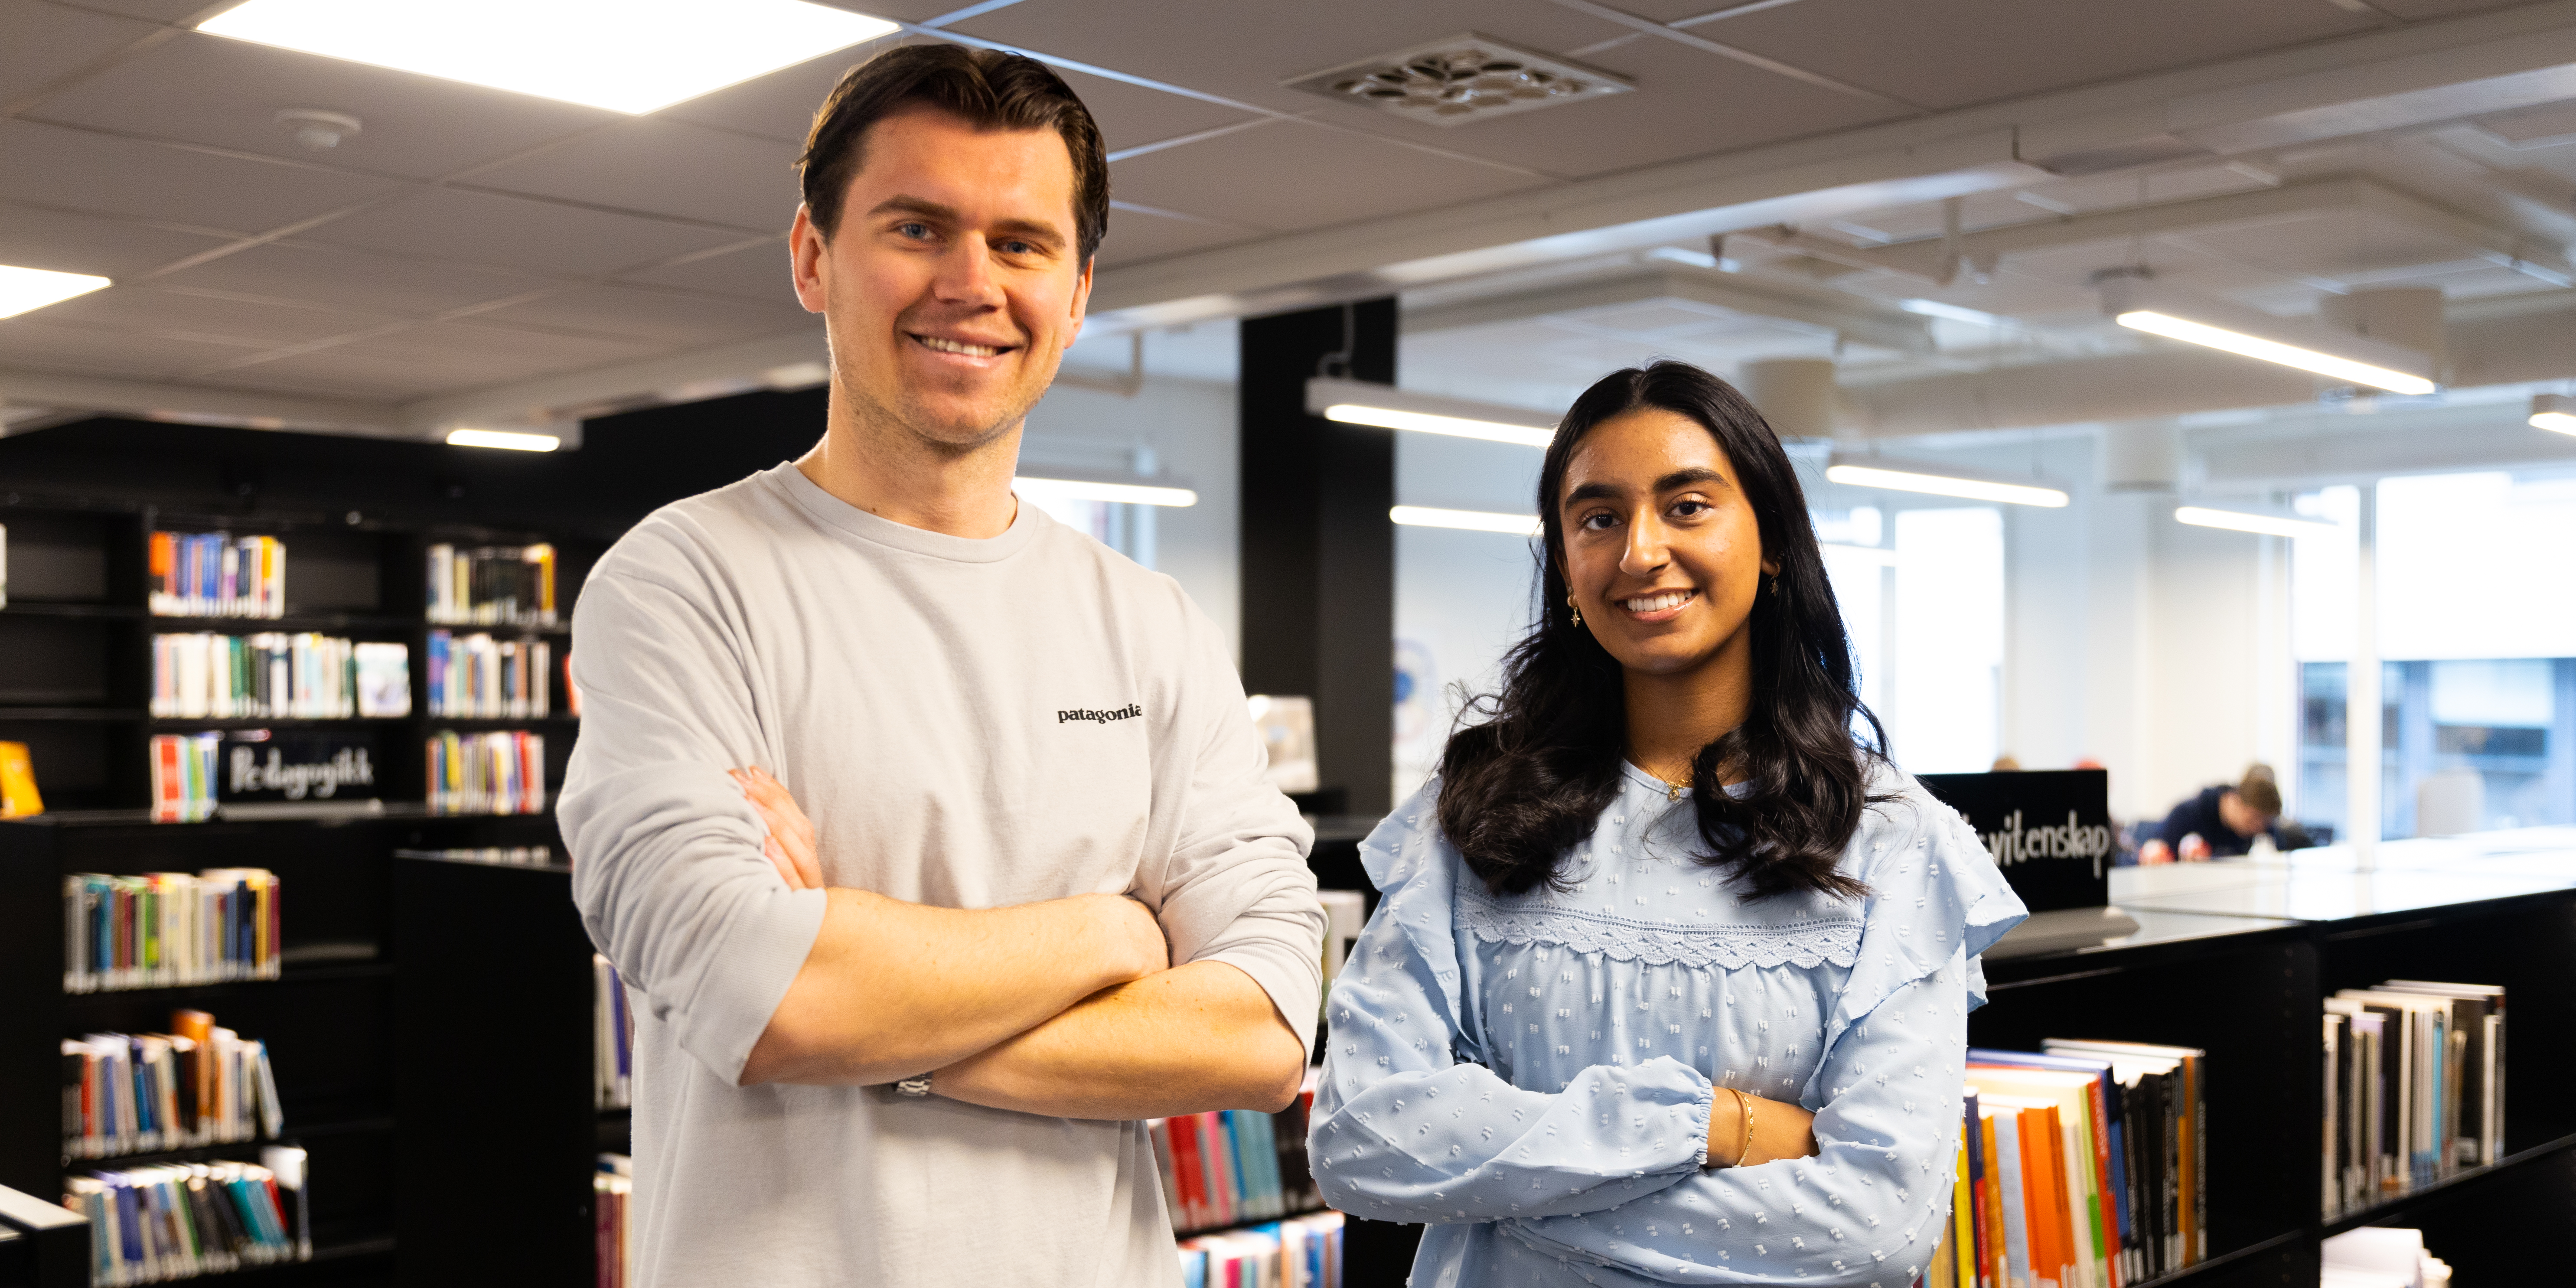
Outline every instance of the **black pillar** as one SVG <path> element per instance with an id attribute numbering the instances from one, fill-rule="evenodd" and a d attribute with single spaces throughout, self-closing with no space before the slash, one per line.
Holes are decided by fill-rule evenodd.
<path id="1" fill-rule="evenodd" d="M 1391 430 L 1334 423 L 1305 413 L 1304 385 L 1325 358 L 1347 352 L 1349 379 L 1392 384 L 1395 378 L 1397 302 L 1390 298 L 1246 320 L 1240 325 L 1240 443 L 1243 678 L 1248 692 L 1311 696 L 1315 706 L 1322 812 L 1380 816 L 1391 808 L 1394 536 L 1387 512 L 1394 503 L 1394 445 Z"/>

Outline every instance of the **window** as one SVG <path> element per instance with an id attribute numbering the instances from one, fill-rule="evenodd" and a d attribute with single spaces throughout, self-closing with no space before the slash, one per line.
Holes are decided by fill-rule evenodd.
<path id="1" fill-rule="evenodd" d="M 1976 772 L 1988 769 L 1998 753 L 2005 582 L 2002 514 L 1992 507 L 1903 510 L 1893 518 L 1897 564 L 1883 709 L 1897 762 L 1911 772 Z"/>

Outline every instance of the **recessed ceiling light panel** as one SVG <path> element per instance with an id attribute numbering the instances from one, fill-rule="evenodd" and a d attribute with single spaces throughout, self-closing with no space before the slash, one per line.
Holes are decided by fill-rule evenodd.
<path id="1" fill-rule="evenodd" d="M 249 0 L 199 24 L 198 29 L 216 35 L 632 114 L 641 114 L 899 30 L 893 22 L 799 0 Z"/>
<path id="2" fill-rule="evenodd" d="M 107 277 L 4 265 L 0 265 L 0 319 L 15 316 L 103 288 L 112 283 Z"/>
<path id="3" fill-rule="evenodd" d="M 1374 107 L 1405 118 L 1446 126 L 1631 91 L 1636 86 L 1624 78 L 1471 33 L 1365 59 L 1282 82 L 1286 87 Z"/>

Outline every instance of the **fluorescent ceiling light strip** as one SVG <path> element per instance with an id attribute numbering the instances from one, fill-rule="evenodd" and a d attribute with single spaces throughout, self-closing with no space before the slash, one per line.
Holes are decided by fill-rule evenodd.
<path id="1" fill-rule="evenodd" d="M 2433 393 L 2438 386 L 2430 379 L 2151 310 L 2130 310 L 2115 315 L 2115 322 L 2129 328 L 2374 387 L 2399 394 L 2416 395 Z"/>
<path id="2" fill-rule="evenodd" d="M 13 317 L 107 287 L 112 281 L 106 277 L 13 266 L 0 265 L 0 318 Z"/>
<path id="3" fill-rule="evenodd" d="M 1542 524 L 1537 516 L 1399 505 L 1390 509 L 1389 518 L 1398 525 L 1490 532 L 1527 537 L 1539 535 Z"/>
<path id="4" fill-rule="evenodd" d="M 631 114 L 644 113 L 898 31 L 894 22 L 799 0 L 250 0 L 200 23 L 198 30 L 225 37 Z"/>
<path id="5" fill-rule="evenodd" d="M 1084 500 L 1169 507 L 1195 506 L 1198 498 L 1194 490 L 1175 487 L 1021 476 L 1013 480 L 1014 491 L 1028 495 L 1070 500 Z"/>
<path id="6" fill-rule="evenodd" d="M 549 452 L 559 449 L 561 439 L 551 435 L 466 428 L 450 430 L 445 440 L 448 445 L 536 452 Z"/>
<path id="7" fill-rule="evenodd" d="M 2067 492 L 2053 487 L 1995 481 L 1885 466 L 1837 463 L 1827 467 L 1827 480 L 1846 485 L 2053 508 L 2065 507 L 2070 501 Z"/>
<path id="8" fill-rule="evenodd" d="M 1488 421 L 1348 403 L 1337 403 L 1324 408 L 1323 416 L 1338 422 L 1477 439 L 1545 449 L 1553 439 L 1553 431 Z"/>
<path id="9" fill-rule="evenodd" d="M 2533 396 L 2528 423 L 2532 427 L 2563 433 L 2576 434 L 2576 395 L 2545 393 Z"/>
<path id="10" fill-rule="evenodd" d="M 2190 506 L 2176 508 L 2173 517 L 2179 522 L 2190 525 L 2293 538 L 2333 535 L 2339 531 L 2337 525 L 2270 515 Z"/>
<path id="11" fill-rule="evenodd" d="M 1860 561 L 1892 567 L 1898 564 L 1897 551 L 1890 549 L 1839 543 L 1820 543 L 1821 550 L 1828 556 L 1842 556 Z"/>

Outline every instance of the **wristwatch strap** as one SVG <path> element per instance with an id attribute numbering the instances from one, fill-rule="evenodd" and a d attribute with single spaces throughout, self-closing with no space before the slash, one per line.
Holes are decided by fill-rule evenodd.
<path id="1" fill-rule="evenodd" d="M 893 1085 L 898 1094 L 911 1097 L 928 1097 L 931 1093 L 932 1075 L 924 1074 L 898 1081 Z"/>

